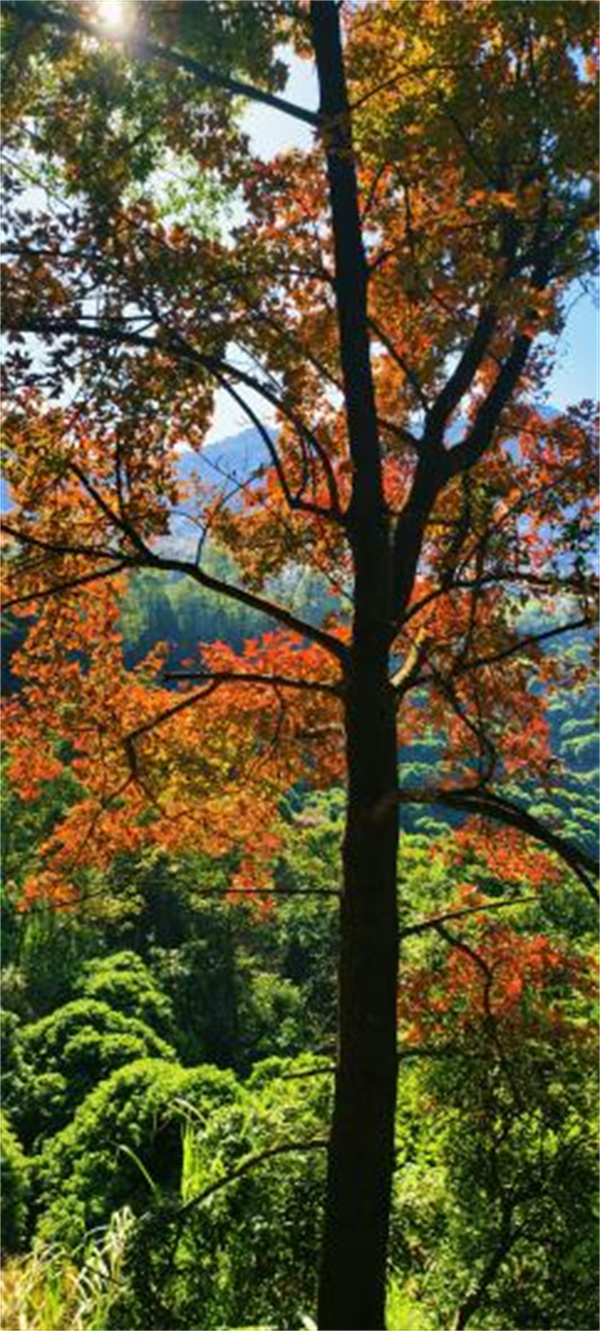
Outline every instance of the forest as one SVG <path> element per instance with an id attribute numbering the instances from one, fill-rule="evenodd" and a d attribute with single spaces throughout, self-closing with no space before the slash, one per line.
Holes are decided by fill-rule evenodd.
<path id="1" fill-rule="evenodd" d="M 2 0 L 3 122 L 3 561 L 1 1322 L 5 1331 L 586 1331 L 598 1328 L 598 839 L 596 386 L 563 405 L 554 373 L 574 303 L 597 296 L 598 13 L 590 0 L 93 0 Z"/>

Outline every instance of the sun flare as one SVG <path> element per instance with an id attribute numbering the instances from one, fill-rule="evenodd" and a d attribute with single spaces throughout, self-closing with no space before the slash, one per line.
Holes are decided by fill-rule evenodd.
<path id="1" fill-rule="evenodd" d="M 99 23 L 105 28 L 113 32 L 124 32 L 130 28 L 132 23 L 132 16 L 131 7 L 123 0 L 98 0 L 97 13 Z"/>

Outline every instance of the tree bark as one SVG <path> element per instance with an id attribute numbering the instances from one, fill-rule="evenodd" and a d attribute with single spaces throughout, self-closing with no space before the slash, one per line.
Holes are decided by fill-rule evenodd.
<path id="1" fill-rule="evenodd" d="M 389 649 L 394 615 L 392 530 L 383 495 L 380 446 L 370 356 L 367 305 L 368 274 L 363 245 L 338 9 L 333 0 L 316 0 L 311 6 L 312 35 L 321 92 L 320 118 L 326 156 L 335 261 L 335 286 L 348 438 L 353 468 L 353 492 L 346 523 L 353 554 L 355 584 L 353 632 L 346 678 L 346 733 L 348 797 L 341 910 L 337 1068 L 334 1107 L 328 1157 L 328 1178 L 317 1320 L 322 1331 L 372 1331 L 384 1327 L 387 1245 L 394 1158 L 394 1129 L 397 1073 L 396 1026 L 398 942 L 396 875 L 398 831 L 395 697 L 389 681 Z"/>
<path id="2" fill-rule="evenodd" d="M 385 1295 L 388 1230 L 394 1160 L 394 1127 L 397 1077 L 396 1022 L 398 939 L 396 888 L 397 816 L 386 798 L 396 785 L 396 732 L 394 702 L 386 677 L 356 651 L 347 707 L 349 793 L 344 852 L 344 882 L 341 909 L 338 1060 L 330 1146 L 318 1322 L 323 1331 L 367 1331 L 385 1326 Z"/>

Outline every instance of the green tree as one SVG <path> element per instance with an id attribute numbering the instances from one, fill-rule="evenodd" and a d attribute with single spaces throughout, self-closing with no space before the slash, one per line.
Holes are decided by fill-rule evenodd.
<path id="1" fill-rule="evenodd" d="M 138 1019 L 126 1016 L 97 999 L 83 998 L 71 1002 L 25 1028 L 20 1038 L 25 1072 L 13 1110 L 25 1140 L 31 1143 L 53 1135 L 66 1124 L 89 1091 L 115 1069 L 147 1056 L 175 1061 L 174 1049 L 148 1025 Z"/>
<path id="2" fill-rule="evenodd" d="M 173 1013 L 168 999 L 158 986 L 150 970 L 136 953 L 128 951 L 112 952 L 108 957 L 98 958 L 84 963 L 77 987 L 83 997 L 108 1005 L 111 1009 L 148 1026 L 157 1033 L 168 1039 L 174 1039 Z"/>
<path id="3" fill-rule="evenodd" d="M 1 1238 L 3 1252 L 14 1252 L 21 1251 L 26 1237 L 30 1188 L 29 1162 L 7 1116 L 3 1112 L 1 1122 L 0 1147 L 1 1156 L 0 1173 L 2 1185 Z"/>
<path id="4" fill-rule="evenodd" d="M 292 1326 L 315 1311 L 317 1256 L 322 1218 L 325 1128 L 330 1096 L 331 1070 L 326 1063 L 305 1057 L 297 1060 L 271 1059 L 257 1066 L 237 1098 L 213 1107 L 209 1116 L 203 1113 L 201 1100 L 183 1106 L 185 1129 L 180 1197 L 156 1194 L 131 1234 L 124 1271 L 124 1287 L 115 1299 L 111 1325 L 158 1326 L 189 1327 L 199 1324 L 236 1326 L 250 1322 Z"/>

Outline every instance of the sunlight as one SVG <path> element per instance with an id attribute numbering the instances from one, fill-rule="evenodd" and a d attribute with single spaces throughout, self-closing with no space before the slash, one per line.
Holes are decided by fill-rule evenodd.
<path id="1" fill-rule="evenodd" d="M 124 32 L 131 28 L 133 21 L 132 7 L 124 0 L 98 0 L 97 12 L 98 20 L 105 28 L 113 33 Z"/>

